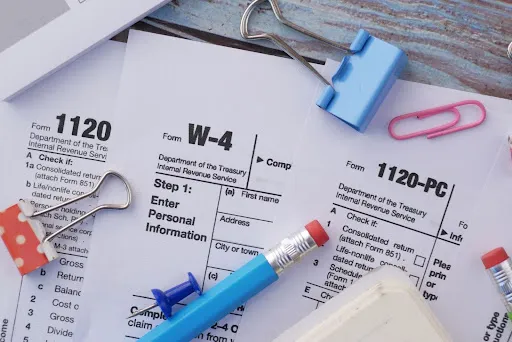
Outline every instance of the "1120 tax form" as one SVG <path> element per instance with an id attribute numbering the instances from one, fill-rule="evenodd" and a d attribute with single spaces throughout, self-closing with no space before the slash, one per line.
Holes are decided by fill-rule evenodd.
<path id="1" fill-rule="evenodd" d="M 116 97 L 124 52 L 124 44 L 108 42 L 57 73 L 10 103 L 0 103 L 0 126 L 2 166 L 0 172 L 1 195 L 0 200 L 0 210 L 10 207 L 20 199 L 28 199 L 36 209 L 40 210 L 90 191 L 106 169 L 109 156 L 109 141 L 116 133 L 116 128 L 111 119 Z M 60 258 L 29 274 L 21 277 L 3 242 L 0 242 L 0 268 L 1 280 L 0 303 L 1 341 L 31 342 L 50 341 L 72 341 L 78 314 L 81 309 L 80 299 L 92 231 L 94 219 L 90 219 L 58 236 L 53 242 Z M 47 232 L 51 233 L 70 222 L 96 205 L 97 198 L 84 200 L 50 213 L 40 218 Z"/>
<path id="2" fill-rule="evenodd" d="M 205 291 L 278 240 L 268 238 L 276 227 L 272 222 L 281 205 L 285 180 L 293 170 L 292 154 L 315 92 L 316 82 L 309 74 L 298 71 L 295 63 L 290 60 L 205 44 L 133 31 L 130 34 L 122 77 L 117 118 L 130 116 L 131 120 L 119 120 L 122 134 L 111 149 L 113 166 L 128 178 L 134 190 L 134 204 L 120 215 L 99 215 L 96 222 L 104 225 L 95 227 L 94 249 L 98 251 L 90 259 L 86 300 L 89 305 L 82 320 L 83 328 L 76 340 L 97 341 L 130 341 L 142 336 L 165 319 L 158 308 L 137 317 L 126 319 L 130 314 L 153 303 L 150 288 L 167 289 L 187 279 L 187 272 L 192 272 Z M 243 305 L 201 335 L 198 340 L 233 340 L 246 309 Z"/>

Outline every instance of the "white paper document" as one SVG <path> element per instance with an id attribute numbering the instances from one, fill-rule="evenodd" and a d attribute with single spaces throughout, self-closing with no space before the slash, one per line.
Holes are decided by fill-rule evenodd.
<path id="1" fill-rule="evenodd" d="M 107 167 L 110 137 L 116 134 L 116 128 L 111 121 L 118 86 L 125 45 L 120 43 L 109 42 L 59 72 L 10 103 L 0 102 L 0 126 L 2 166 L 0 170 L 1 195 L 0 200 L 0 210 L 13 206 L 20 198 L 29 199 L 36 209 L 40 210 L 91 190 Z M 0 303 L 1 341 L 18 342 L 71 341 L 81 308 L 80 299 L 93 223 L 91 219 L 58 236 L 53 242 L 60 255 L 59 259 L 23 277 L 19 273 L 3 242 L 0 239 L 0 276 L 1 280 Z M 40 219 L 49 234 L 70 222 L 96 205 L 97 199 L 93 198 L 54 211 Z"/>
<path id="2" fill-rule="evenodd" d="M 398 81 L 364 135 L 356 132 L 335 118 L 313 106 L 316 85 L 312 77 L 287 60 L 139 32 L 131 32 L 122 77 L 117 117 L 130 117 L 115 124 L 121 132 L 109 145 L 112 167 L 126 175 L 134 189 L 134 204 L 120 215 L 98 215 L 84 289 L 87 306 L 81 315 L 77 341 L 134 341 L 165 319 L 158 308 L 131 319 L 125 319 L 131 313 L 154 303 L 150 288 L 167 289 L 186 280 L 186 273 L 192 271 L 205 291 L 263 250 L 313 219 L 319 219 L 331 235 L 331 241 L 281 276 L 281 280 L 198 336 L 196 341 L 269 341 L 372 269 L 382 265 L 391 265 L 405 271 L 455 341 L 506 341 L 510 332 L 503 319 L 504 309 L 478 258 L 498 244 L 512 246 L 512 239 L 506 233 L 506 204 L 494 205 L 493 190 L 501 190 L 497 200 L 504 201 L 508 187 L 499 184 L 507 181 L 503 148 L 512 110 L 511 101 L 408 82 Z M 386 130 L 390 119 L 398 115 L 468 99 L 480 100 L 487 108 L 488 118 L 479 128 L 435 139 L 392 140 Z M 397 127 L 401 131 L 451 120 L 450 112 L 424 120 L 412 120 Z M 476 106 L 460 108 L 464 124 L 478 118 Z M 480 214 L 481 206 L 493 215 Z M 178 311 L 188 300 L 175 307 Z"/>
<path id="3" fill-rule="evenodd" d="M 90 50 L 98 44 L 108 39 L 166 3 L 164 0 L 47 0 L 43 1 L 33 0 L 0 1 L 0 81 L 0 100 L 11 99 L 40 80 L 46 77 Z"/>
<path id="4" fill-rule="evenodd" d="M 206 291 L 255 256 L 275 243 L 273 219 L 280 207 L 285 181 L 293 170 L 292 155 L 316 88 L 316 80 L 311 75 L 297 71 L 297 65 L 290 60 L 173 38 L 132 31 L 129 38 L 119 98 L 118 116 L 131 118 L 120 122 L 122 135 L 111 148 L 113 166 L 128 178 L 134 190 L 134 204 L 120 215 L 99 215 L 95 229 L 94 247 L 97 251 L 89 260 L 89 280 L 86 285 L 88 307 L 77 340 L 94 341 L 129 341 L 137 339 L 162 322 L 163 315 L 158 308 L 129 320 L 126 316 L 153 303 L 151 288 L 167 289 L 187 280 L 187 272 L 191 272 Z M 199 336 L 198 340 L 233 341 L 246 308 L 242 306 Z"/>
<path id="5" fill-rule="evenodd" d="M 512 102 L 505 100 L 399 80 L 393 88 L 365 134 L 358 133 L 317 108 L 313 110 L 294 161 L 294 179 L 285 210 L 274 223 L 283 230 L 316 217 L 324 226 L 332 239 L 306 262 L 282 276 L 279 283 L 248 304 L 236 341 L 270 341 L 300 319 L 355 282 L 369 271 L 381 265 L 391 265 L 407 272 L 411 280 L 455 341 L 508 341 L 510 331 L 503 306 L 480 261 L 480 255 L 500 245 L 512 246 L 512 235 L 506 233 L 509 220 L 505 194 L 496 197 L 493 192 L 502 186 L 510 191 L 512 179 L 510 156 L 501 156 L 501 164 L 508 162 L 508 176 L 504 169 L 492 179 L 496 182 L 492 191 L 482 192 L 500 150 L 505 146 L 507 129 L 512 123 Z M 475 129 L 429 140 L 424 137 L 403 141 L 393 140 L 388 133 L 388 123 L 395 116 L 468 99 L 480 100 L 487 109 L 487 120 Z M 437 117 L 421 120 L 413 118 L 396 129 L 402 132 L 434 126 L 452 119 L 450 112 Z M 459 107 L 464 123 L 476 120 L 480 114 L 476 106 Z M 332 70 L 333 63 L 327 63 L 326 70 Z M 275 229 L 275 238 L 284 233 Z"/>

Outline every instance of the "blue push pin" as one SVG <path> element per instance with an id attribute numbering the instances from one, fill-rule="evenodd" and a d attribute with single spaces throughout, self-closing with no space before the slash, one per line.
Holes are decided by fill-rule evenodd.
<path id="1" fill-rule="evenodd" d="M 158 306 L 159 306 L 167 319 L 171 318 L 172 312 L 172 307 L 191 294 L 195 292 L 199 295 L 203 294 L 200 287 L 192 273 L 188 272 L 189 279 L 185 282 L 174 287 L 164 292 L 164 291 L 157 289 L 153 289 L 151 290 L 156 301 L 156 303 L 143 309 L 137 311 L 128 317 L 128 319 L 136 316 L 153 309 Z"/>

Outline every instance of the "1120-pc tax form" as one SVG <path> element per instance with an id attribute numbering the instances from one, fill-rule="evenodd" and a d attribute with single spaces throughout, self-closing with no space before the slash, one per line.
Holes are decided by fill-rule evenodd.
<path id="1" fill-rule="evenodd" d="M 292 188 L 275 223 L 282 231 L 310 217 L 316 217 L 326 228 L 331 240 L 307 262 L 282 276 L 279 283 L 248 304 L 237 337 L 241 341 L 270 341 L 301 318 L 343 290 L 371 270 L 382 265 L 392 265 L 405 271 L 455 341 L 507 341 L 510 333 L 504 308 L 480 260 L 482 254 L 500 245 L 512 247 L 512 240 L 507 224 L 510 201 L 500 188 L 510 191 L 512 180 L 511 157 L 502 151 L 506 145 L 507 130 L 512 124 L 512 101 L 398 80 L 366 132 L 360 134 L 317 108 L 313 109 L 295 159 Z M 479 127 L 430 140 L 424 137 L 403 141 L 393 140 L 388 133 L 388 122 L 398 115 L 457 102 L 469 99 L 480 100 L 487 109 L 487 120 Z M 434 126 L 452 119 L 449 112 L 436 117 L 420 120 L 413 118 L 396 128 L 403 133 Z M 459 107 L 465 123 L 473 121 L 480 116 L 477 106 Z M 324 70 L 333 70 L 338 63 L 328 62 Z M 493 170 L 494 164 L 501 165 L 500 172 Z M 481 192 L 493 184 L 492 191 Z"/>
<path id="2" fill-rule="evenodd" d="M 91 190 L 101 175 L 106 170 L 109 153 L 108 149 L 110 137 L 116 135 L 116 127 L 111 120 L 116 97 L 124 52 L 124 44 L 108 42 L 102 46 L 69 65 L 9 103 L 0 103 L 0 155 L 2 159 L 0 171 L 0 210 L 10 207 L 21 198 L 30 200 L 36 209 L 40 210 Z M 94 219 L 90 219 L 58 236 L 53 242 L 60 258 L 29 274 L 21 277 L 3 242 L 0 242 L 0 306 L 1 340 L 11 342 L 72 341 L 78 314 L 81 310 L 80 299 Z M 95 206 L 97 199 L 86 199 L 40 217 L 48 234 L 55 231 Z"/>
<path id="3" fill-rule="evenodd" d="M 206 291 L 246 262 L 280 240 L 269 239 L 276 228 L 273 219 L 280 207 L 285 180 L 293 169 L 292 154 L 315 92 L 316 80 L 307 73 L 297 71 L 298 66 L 291 60 L 179 39 L 132 31 L 128 43 L 119 96 L 118 118 L 127 117 L 131 120 L 119 120 L 122 134 L 111 147 L 112 165 L 130 181 L 134 195 L 133 205 L 120 215 L 98 215 L 97 224 L 103 221 L 102 227 L 95 226 L 94 248 L 97 252 L 90 255 L 84 299 L 89 305 L 81 321 L 82 329 L 76 340 L 97 341 L 130 341 L 140 337 L 162 322 L 163 316 L 157 308 L 143 315 L 126 320 L 130 313 L 153 304 L 150 288 L 167 289 L 187 279 L 187 272 L 192 272 Z M 201 335 L 198 340 L 234 340 L 245 309 L 243 305 Z"/>

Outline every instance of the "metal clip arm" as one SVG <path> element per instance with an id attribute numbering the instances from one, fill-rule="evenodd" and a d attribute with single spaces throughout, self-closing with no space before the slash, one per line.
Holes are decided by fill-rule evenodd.
<path id="1" fill-rule="evenodd" d="M 57 236 L 70 228 L 74 225 L 93 215 L 99 211 L 105 209 L 112 209 L 119 210 L 126 209 L 131 204 L 132 196 L 131 189 L 126 179 L 122 175 L 115 171 L 110 170 L 104 173 L 99 181 L 93 189 L 89 192 L 75 198 L 73 198 L 41 211 L 35 213 L 30 216 L 31 218 L 39 216 L 55 210 L 73 203 L 88 197 L 96 193 L 109 175 L 117 177 L 124 183 L 127 194 L 127 199 L 125 203 L 121 204 L 103 204 L 98 206 L 87 213 L 48 236 L 42 241 L 45 242 L 52 241 Z"/>
<path id="2" fill-rule="evenodd" d="M 321 36 L 302 27 L 284 18 L 276 0 L 254 0 L 247 8 L 243 14 L 240 26 L 240 30 L 242 37 L 249 40 L 256 39 L 268 39 L 280 47 L 291 57 L 300 63 L 310 71 L 322 82 L 326 85 L 330 85 L 330 82 L 327 80 L 312 66 L 296 51 L 282 39 L 276 35 L 262 32 L 253 34 L 250 33 L 248 27 L 249 19 L 252 13 L 257 6 L 266 1 L 270 2 L 273 12 L 278 20 L 283 24 L 293 29 L 306 35 L 319 40 L 334 47 L 344 51 L 348 54 L 352 54 L 352 51 L 348 48 L 336 42 Z"/>

